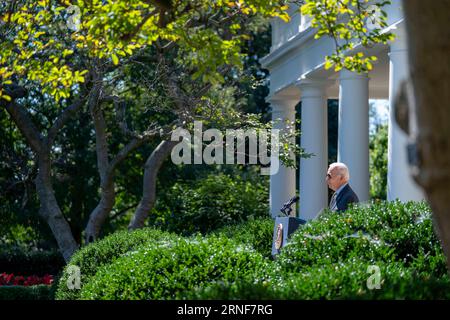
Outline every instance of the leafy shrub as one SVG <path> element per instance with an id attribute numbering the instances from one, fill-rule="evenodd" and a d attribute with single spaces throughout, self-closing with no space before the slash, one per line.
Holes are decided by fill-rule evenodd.
<path id="1" fill-rule="evenodd" d="M 206 239 L 198 237 L 189 240 L 183 239 L 163 245 L 159 244 L 147 244 L 140 249 L 118 259 L 114 262 L 101 268 L 97 273 L 83 288 L 81 294 L 81 299 L 181 299 L 186 298 L 187 292 L 207 283 L 220 282 L 234 282 L 266 269 L 265 259 L 259 254 L 250 248 L 239 245 L 228 239 L 221 237 L 210 237 Z"/>
<path id="2" fill-rule="evenodd" d="M 447 274 L 446 261 L 438 240 L 433 231 L 429 208 L 425 203 L 375 202 L 370 207 L 364 206 L 355 207 L 342 214 L 328 213 L 298 229 L 274 263 L 270 265 L 270 270 L 239 282 L 221 283 L 214 283 L 202 288 L 197 288 L 191 292 L 189 297 L 193 299 L 382 299 L 428 299 L 433 298 L 446 299 L 450 297 L 450 281 Z M 372 265 L 379 266 L 381 274 L 381 290 L 369 290 L 366 283 L 370 275 L 367 268 Z"/>
<path id="3" fill-rule="evenodd" d="M 160 241 L 171 241 L 177 237 L 175 235 L 155 229 L 146 228 L 131 232 L 125 231 L 115 233 L 103 239 L 84 247 L 75 253 L 66 267 L 59 281 L 56 297 L 58 299 L 75 299 L 79 297 L 80 290 L 72 290 L 68 288 L 67 281 L 69 277 L 68 270 L 69 266 L 76 266 L 80 268 L 81 280 L 81 286 L 88 282 L 90 278 L 94 275 L 101 266 L 111 263 L 116 259 L 128 252 L 138 249 L 142 245 Z"/>
<path id="4" fill-rule="evenodd" d="M 270 276 L 265 278 L 247 279 L 241 282 L 227 283 L 215 283 L 202 288 L 197 288 L 191 292 L 189 298 L 194 299 L 247 299 L 251 300 L 274 299 L 357 299 L 446 299 L 450 298 L 450 281 L 447 275 L 440 277 L 419 275 L 412 269 L 406 267 L 400 263 L 372 262 L 380 268 L 380 289 L 369 289 L 367 283 L 371 274 L 367 269 L 372 263 L 356 258 L 347 261 L 320 266 L 307 267 L 301 272 L 282 273 L 279 268 L 275 268 Z"/>
<path id="5" fill-rule="evenodd" d="M 249 280 L 243 282 L 224 285 L 213 284 L 208 287 L 198 289 L 192 294 L 191 298 L 198 299 L 238 299 L 242 297 L 249 299 L 316 299 L 335 298 L 345 294 L 349 290 L 354 290 L 360 288 L 368 277 L 366 273 L 367 267 L 365 263 L 358 259 L 353 259 L 345 262 L 330 264 L 322 266 L 305 267 L 301 272 L 286 272 L 281 269 L 279 265 L 274 264 L 274 267 L 269 275 L 263 278 L 259 275 L 257 279 Z"/>
<path id="6" fill-rule="evenodd" d="M 27 287 L 23 286 L 0 286 L 0 300 L 52 300 L 53 298 L 52 291 L 52 287 L 47 285 L 38 285 L 32 286 Z"/>
<path id="7" fill-rule="evenodd" d="M 447 274 L 440 276 L 418 274 L 415 269 L 407 268 L 405 273 L 401 273 L 387 274 L 387 278 L 382 285 L 380 290 L 367 290 L 357 298 L 364 299 L 411 299 L 415 300 L 422 299 L 450 299 L 450 279 Z M 349 298 L 353 298 L 350 294 Z"/>
<path id="8" fill-rule="evenodd" d="M 88 299 L 413 299 L 450 298 L 450 280 L 447 274 L 446 261 L 438 240 L 433 231 L 430 209 L 426 203 L 377 202 L 366 205 L 355 206 L 342 214 L 329 212 L 299 228 L 292 236 L 288 245 L 284 247 L 275 262 L 269 259 L 273 228 L 273 219 L 253 219 L 238 225 L 227 226 L 203 238 L 199 235 L 189 239 L 170 237 L 164 242 L 164 237 L 154 236 L 150 242 L 148 234 L 142 234 L 139 241 L 131 241 L 130 250 L 103 248 L 109 258 L 102 259 L 100 253 L 92 254 L 87 249 L 80 258 L 89 261 L 91 276 L 84 279 L 84 285 L 80 294 L 65 297 Z M 381 290 L 368 290 L 367 281 L 371 274 L 367 268 L 373 265 L 379 266 L 381 278 Z M 120 247 L 127 242 L 119 236 Z M 104 245 L 114 246 L 114 241 Z"/>
<path id="9" fill-rule="evenodd" d="M 212 233 L 212 234 L 229 238 L 241 243 L 248 245 L 254 248 L 254 249 L 265 257 L 271 257 L 271 252 L 272 240 L 274 225 L 274 220 L 269 217 L 264 218 L 258 218 L 247 221 L 237 225 L 226 226 Z"/>
<path id="10" fill-rule="evenodd" d="M 37 242 L 38 234 L 33 227 L 24 225 L 13 221 L 8 221 L 8 216 L 3 217 L 0 213 L 2 223 L 0 226 L 0 246 L 3 247 L 13 246 L 22 248 L 35 247 L 37 246 Z"/>
<path id="11" fill-rule="evenodd" d="M 300 228 L 293 236 L 289 244 L 280 255 L 279 262 L 287 271 L 299 270 L 309 265 L 340 262 L 355 257 L 363 258 L 368 261 L 379 260 L 387 262 L 394 261 L 409 263 L 422 250 L 432 255 L 443 254 L 436 245 L 439 243 L 433 231 L 429 207 L 425 203 L 375 202 L 368 206 L 356 206 L 342 214 L 328 213 Z"/>
<path id="12" fill-rule="evenodd" d="M 169 231 L 188 236 L 198 232 L 204 234 L 225 226 L 245 221 L 252 217 L 268 217 L 268 207 L 267 203 L 268 193 L 268 185 L 261 181 L 245 181 L 239 176 L 233 176 L 222 174 L 212 174 L 204 178 L 188 184 L 176 183 L 163 197 L 164 201 L 159 201 L 157 205 L 149 219 L 149 225 L 153 225 Z"/>
<path id="13" fill-rule="evenodd" d="M 274 292 L 280 299 L 362 299 L 370 297 L 370 292 L 377 289 L 370 290 L 367 285 L 368 280 L 372 273 L 368 272 L 368 267 L 375 264 L 380 270 L 381 279 L 379 292 L 385 291 L 385 283 L 389 283 L 394 279 L 402 279 L 407 276 L 408 271 L 402 264 L 397 262 L 371 261 L 355 257 L 351 259 L 337 263 L 333 263 L 321 266 L 317 265 L 307 268 L 303 272 L 295 273 L 285 273 L 278 279 L 274 283 Z"/>
<path id="14" fill-rule="evenodd" d="M 375 132 L 370 135 L 369 143 L 370 157 L 370 196 L 373 199 L 385 200 L 387 196 L 386 189 L 387 191 L 387 181 L 388 161 L 387 157 L 388 143 L 388 124 L 376 126 Z"/>
<path id="15" fill-rule="evenodd" d="M 270 285 L 268 281 L 262 281 L 258 278 L 254 279 L 247 277 L 239 280 L 241 281 L 227 282 L 217 282 L 201 287 L 197 287 L 186 293 L 186 298 L 190 300 L 273 300 L 280 298 Z"/>

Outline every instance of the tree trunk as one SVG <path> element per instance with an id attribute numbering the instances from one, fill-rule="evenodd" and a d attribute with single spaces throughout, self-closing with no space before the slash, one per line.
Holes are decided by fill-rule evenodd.
<path id="1" fill-rule="evenodd" d="M 101 96 L 101 84 L 98 84 L 93 90 L 89 102 L 89 108 L 94 125 L 96 137 L 96 144 L 97 164 L 101 182 L 101 198 L 95 209 L 91 212 L 85 232 L 85 242 L 89 243 L 93 242 L 98 238 L 101 228 L 111 212 L 115 204 L 115 187 L 114 176 L 116 168 L 125 160 L 128 155 L 150 139 L 151 135 L 141 135 L 130 140 L 114 157 L 111 161 L 108 148 L 107 133 L 107 124 L 102 111 L 100 98 Z M 120 124 L 127 130 L 125 123 Z"/>
<path id="2" fill-rule="evenodd" d="M 52 231 L 61 252 L 66 262 L 68 262 L 72 254 L 77 250 L 78 246 L 72 234 L 70 226 L 63 215 L 56 199 L 51 180 L 51 147 L 58 132 L 70 118 L 74 114 L 84 105 L 82 100 L 76 102 L 65 109 L 48 131 L 48 137 L 44 138 L 32 121 L 28 112 L 20 105 L 14 101 L 7 103 L 0 101 L 0 106 L 4 106 L 14 122 L 21 132 L 27 143 L 36 155 L 38 164 L 38 173 L 35 182 L 37 192 L 40 204 L 39 214 L 45 219 Z"/>
<path id="3" fill-rule="evenodd" d="M 73 236 L 69 225 L 62 213 L 56 200 L 51 181 L 51 165 L 50 152 L 48 151 L 42 150 L 38 155 L 38 174 L 35 181 L 37 191 L 40 201 L 40 208 L 39 213 L 46 221 L 50 227 L 62 254 L 66 262 L 68 262 L 73 253 L 77 250 L 78 246 Z"/>
<path id="4" fill-rule="evenodd" d="M 128 227 L 130 231 L 132 230 L 144 227 L 145 221 L 150 211 L 153 207 L 156 199 L 156 182 L 158 173 L 165 159 L 170 155 L 173 148 L 179 141 L 163 140 L 152 153 L 147 160 L 145 165 L 143 185 L 143 195 L 134 215 Z"/>
<path id="5" fill-rule="evenodd" d="M 115 204 L 115 189 L 113 173 L 110 167 L 108 146 L 107 137 L 107 127 L 100 101 L 102 93 L 102 83 L 98 81 L 91 92 L 88 102 L 89 110 L 94 124 L 96 140 L 96 147 L 97 165 L 101 183 L 101 191 L 100 200 L 95 209 L 91 212 L 85 232 L 85 237 L 86 243 L 94 242 L 97 238 L 101 227 Z"/>
<path id="6" fill-rule="evenodd" d="M 416 144 L 417 157 L 416 168 L 413 168 L 413 176 L 419 185 L 423 187 L 432 209 L 435 223 L 450 270 L 450 131 L 450 31 L 448 25 L 450 18 L 450 0 L 442 0 L 425 2 L 420 0 L 404 0 L 403 5 L 408 38 L 410 74 L 414 95 L 414 101 L 408 101 L 413 115 L 412 127 L 416 126 L 417 130 L 411 130 L 411 138 L 415 140 Z"/>
<path id="7" fill-rule="evenodd" d="M 112 210 L 115 203 L 115 187 L 112 175 L 108 177 L 108 181 L 101 185 L 101 198 L 98 204 L 95 208 L 90 215 L 88 223 L 85 231 L 85 235 L 86 243 L 90 243 L 93 242 L 97 239 L 100 232 L 101 228 Z"/>

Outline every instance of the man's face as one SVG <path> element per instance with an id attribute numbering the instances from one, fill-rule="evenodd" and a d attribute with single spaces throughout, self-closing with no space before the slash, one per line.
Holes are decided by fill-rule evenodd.
<path id="1" fill-rule="evenodd" d="M 327 172 L 326 181 L 328 185 L 328 187 L 334 191 L 335 191 L 343 184 L 344 180 L 344 178 L 340 175 L 338 175 L 338 171 L 337 168 L 330 169 L 330 167 Z"/>

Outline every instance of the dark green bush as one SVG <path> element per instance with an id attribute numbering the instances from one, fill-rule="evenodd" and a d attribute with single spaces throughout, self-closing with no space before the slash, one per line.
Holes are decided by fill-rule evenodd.
<path id="1" fill-rule="evenodd" d="M 197 287 L 216 282 L 235 282 L 241 279 L 263 271 L 267 268 L 265 259 L 251 248 L 239 245 L 229 239 L 212 236 L 206 239 L 199 237 L 188 239 L 181 239 L 173 243 L 168 243 L 164 246 L 157 244 L 149 244 L 144 246 L 139 250 L 128 254 L 118 259 L 112 264 L 102 267 L 97 273 L 83 288 L 81 294 L 81 299 L 181 299 L 186 298 L 189 291 Z"/>
<path id="2" fill-rule="evenodd" d="M 46 274 L 56 275 L 63 269 L 65 262 L 61 254 L 57 251 L 27 251 L 21 247 L 7 246 L 9 247 L 0 247 L 0 272 L 12 273 L 20 275 L 33 275 L 42 276 Z"/>
<path id="3" fill-rule="evenodd" d="M 169 233 L 154 229 L 146 228 L 131 232 L 123 231 L 115 233 L 81 249 L 74 254 L 59 280 L 56 298 L 61 300 L 72 299 L 77 299 L 81 290 L 71 289 L 67 287 L 68 274 L 67 271 L 69 266 L 76 266 L 80 268 L 81 278 L 81 286 L 88 282 L 90 278 L 94 275 L 101 266 L 112 263 L 116 259 L 121 256 L 130 251 L 137 250 L 141 245 L 159 242 L 169 242 L 177 238 L 177 236 Z"/>
<path id="4" fill-rule="evenodd" d="M 33 286 L 0 286 L 0 300 L 52 300 L 53 298 L 52 291 L 52 287 L 48 285 L 37 285 Z"/>
<path id="5" fill-rule="evenodd" d="M 164 196 L 165 201 L 159 201 L 149 219 L 149 225 L 160 227 L 165 230 L 188 236 L 198 232 L 204 234 L 225 226 L 245 221 L 251 217 L 255 218 L 268 216 L 268 206 L 267 202 L 268 192 L 268 185 L 262 181 L 245 181 L 239 176 L 233 176 L 222 174 L 212 174 L 207 177 L 188 184 L 176 183 Z"/>
<path id="6" fill-rule="evenodd" d="M 227 226 L 216 231 L 212 234 L 226 237 L 253 247 L 257 251 L 265 257 L 271 257 L 271 252 L 272 240 L 274 225 L 274 220 L 269 217 L 264 218 L 258 218 L 236 225 Z"/>

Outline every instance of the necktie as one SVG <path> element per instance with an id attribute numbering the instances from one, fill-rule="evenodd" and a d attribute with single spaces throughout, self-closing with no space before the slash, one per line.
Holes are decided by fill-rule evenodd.
<path id="1" fill-rule="evenodd" d="M 330 210 L 334 211 L 336 208 L 335 209 L 336 205 L 337 192 L 335 192 L 332 197 L 330 203 L 330 207 L 329 205 Z"/>

